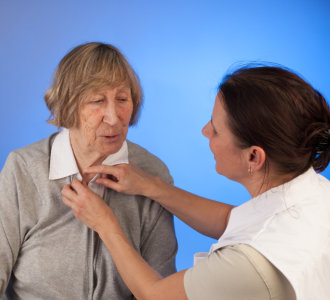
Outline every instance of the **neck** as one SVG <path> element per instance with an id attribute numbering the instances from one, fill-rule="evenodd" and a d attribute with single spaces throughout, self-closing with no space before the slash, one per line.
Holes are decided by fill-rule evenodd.
<path id="1" fill-rule="evenodd" d="M 243 184 L 248 191 L 252 198 L 256 197 L 261 194 L 273 188 L 283 184 L 293 179 L 295 176 L 291 174 L 281 175 L 277 175 L 273 174 L 272 175 L 270 171 L 267 175 L 265 172 L 255 172 L 247 178 L 245 183 L 243 183 Z"/>
<path id="2" fill-rule="evenodd" d="M 243 184 L 249 193 L 252 198 L 253 198 L 261 194 L 267 190 L 267 189 L 265 186 L 265 179 L 260 176 L 256 173 L 253 174 L 249 176 Z"/>
<path id="3" fill-rule="evenodd" d="M 87 174 L 83 171 L 87 168 L 91 166 L 101 164 L 106 157 L 102 156 L 98 153 L 91 151 L 84 145 L 79 141 L 79 137 L 77 139 L 73 133 L 72 135 L 70 130 L 70 141 L 74 156 L 80 173 L 83 179 L 83 182 L 87 183 L 95 176 L 92 174 Z"/>

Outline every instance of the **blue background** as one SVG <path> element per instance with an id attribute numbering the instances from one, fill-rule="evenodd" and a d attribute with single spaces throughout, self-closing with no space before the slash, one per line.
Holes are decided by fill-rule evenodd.
<path id="1" fill-rule="evenodd" d="M 124 53 L 140 77 L 144 89 L 145 101 L 139 124 L 129 130 L 129 139 L 145 147 L 166 162 L 177 185 L 200 195 L 238 205 L 250 198 L 243 187 L 216 174 L 214 168 L 215 164 L 206 139 L 201 134 L 201 130 L 210 118 L 217 85 L 226 71 L 234 64 L 253 61 L 268 61 L 283 64 L 302 75 L 329 100 L 330 96 L 330 0 L 275 0 L 189 1 L 169 0 L 165 1 L 127 0 L 90 1 L 0 0 L 0 126 L 1 130 L 0 147 L 0 170 L 10 151 L 46 137 L 57 129 L 44 121 L 50 116 L 43 101 L 43 95 L 49 86 L 52 75 L 60 59 L 72 48 L 81 43 L 92 41 L 100 41 L 114 44 Z M 207 251 L 214 240 L 202 236 L 175 219 L 176 231 L 179 243 L 177 266 L 179 270 L 192 266 L 194 252 Z M 329 168 L 323 174 L 330 179 Z"/>

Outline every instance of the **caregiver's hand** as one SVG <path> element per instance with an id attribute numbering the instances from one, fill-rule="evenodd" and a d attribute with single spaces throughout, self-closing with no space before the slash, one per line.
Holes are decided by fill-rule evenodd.
<path id="1" fill-rule="evenodd" d="M 160 179 L 152 176 L 144 172 L 140 169 L 130 164 L 119 164 L 121 165 L 111 166 L 103 165 L 93 166 L 86 169 L 84 173 L 94 174 L 98 173 L 102 174 L 102 177 L 97 179 L 96 182 L 116 191 L 127 194 L 136 195 L 143 195 L 149 197 L 153 195 L 158 184 L 157 183 Z"/>
<path id="2" fill-rule="evenodd" d="M 201 197 L 185 191 L 174 186 L 166 183 L 160 177 L 155 177 L 145 173 L 141 170 L 134 166 L 129 164 L 123 164 L 115 166 L 110 166 L 102 165 L 90 167 L 85 170 L 85 173 L 102 174 L 102 178 L 97 179 L 96 182 L 116 191 L 128 194 L 142 195 L 154 200 L 191 227 L 203 234 L 213 238 L 218 239 L 226 229 L 230 215 L 231 210 L 233 206 Z"/>
<path id="3" fill-rule="evenodd" d="M 75 217 L 86 225 L 90 228 L 98 232 L 102 227 L 105 222 L 110 221 L 108 220 L 115 217 L 107 204 L 103 200 L 103 199 L 91 190 L 84 184 L 77 180 L 74 180 L 71 185 L 66 185 L 62 190 L 62 201 L 74 211 Z"/>

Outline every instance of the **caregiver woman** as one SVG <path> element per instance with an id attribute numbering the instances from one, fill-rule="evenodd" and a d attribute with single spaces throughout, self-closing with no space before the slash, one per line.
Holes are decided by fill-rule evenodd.
<path id="1" fill-rule="evenodd" d="M 53 300 L 60 299 L 80 300 L 85 299 L 132 299 L 132 294 L 121 279 L 109 253 L 97 234 L 75 219 L 70 208 L 63 204 L 61 192 L 64 186 L 76 179 L 80 180 L 85 184 L 85 188 L 98 194 L 114 211 L 123 230 L 136 251 L 154 268 L 164 276 L 172 274 L 175 270 L 175 256 L 177 248 L 172 215 L 156 202 L 137 195 L 126 195 L 110 190 L 95 182 L 97 177 L 84 172 L 87 167 L 97 164 L 111 165 L 130 161 L 154 176 L 159 176 L 168 183 L 172 181 L 166 166 L 157 158 L 139 146 L 126 140 L 129 126 L 136 122 L 141 103 L 142 95 L 140 84 L 132 68 L 120 51 L 111 45 L 99 43 L 87 43 L 74 48 L 61 60 L 55 74 L 53 83 L 45 96 L 46 103 L 52 114 L 51 123 L 64 129 L 48 138 L 13 152 L 9 156 L 0 176 L 0 297 L 5 291 L 11 278 L 11 283 L 6 293 L 10 299 L 49 299 Z"/>
<path id="2" fill-rule="evenodd" d="M 148 175 L 132 165 L 122 165 L 114 167 L 98 166 L 87 169 L 89 174 L 97 173 L 110 174 L 116 179 L 103 178 L 96 181 L 112 189 L 129 194 L 141 194 L 153 199 L 194 228 L 206 235 L 219 239 L 211 248 L 209 255 L 192 268 L 164 278 L 152 269 L 131 246 L 112 211 L 104 204 L 103 200 L 77 180 L 63 189 L 63 201 L 74 210 L 76 217 L 97 232 L 109 250 L 123 279 L 136 297 L 142 299 L 216 299 L 237 300 L 242 299 L 325 300 L 330 298 L 330 184 L 327 179 L 316 173 L 326 168 L 330 158 L 330 114 L 328 105 L 322 95 L 294 73 L 278 67 L 241 68 L 225 78 L 216 97 L 211 121 L 203 129 L 203 133 L 209 140 L 209 145 L 215 159 L 217 172 L 244 185 L 253 199 L 240 206 L 236 207 L 205 199 L 168 185 L 160 178 Z"/>

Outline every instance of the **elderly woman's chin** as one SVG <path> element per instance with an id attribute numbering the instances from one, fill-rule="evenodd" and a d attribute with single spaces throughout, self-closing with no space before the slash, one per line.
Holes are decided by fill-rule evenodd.
<path id="1" fill-rule="evenodd" d="M 100 153 L 100 155 L 107 156 L 115 153 L 119 151 L 121 148 L 126 138 L 126 134 L 117 134 L 119 135 L 109 136 L 102 136 L 98 137 L 95 145 L 96 151 Z"/>
<path id="2" fill-rule="evenodd" d="M 99 164 L 103 160 L 108 156 L 117 152 L 120 150 L 123 144 L 126 139 L 127 133 L 127 127 L 123 126 L 123 128 L 118 128 L 115 130 L 95 130 L 95 128 L 83 126 L 78 127 L 70 129 L 70 140 L 73 151 L 78 162 L 84 161 L 88 160 L 89 162 L 94 164 L 96 160 Z M 90 130 L 86 130 L 87 127 Z"/>

